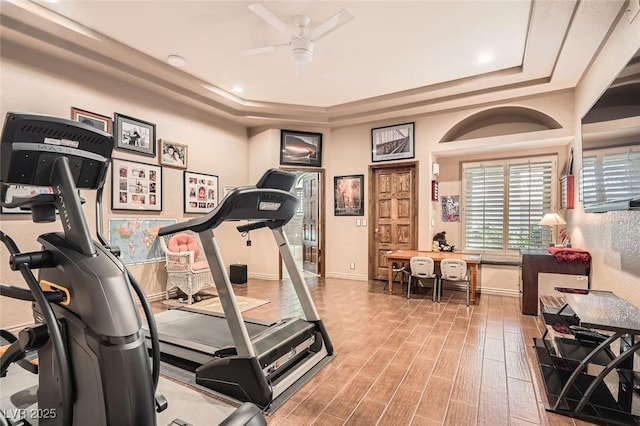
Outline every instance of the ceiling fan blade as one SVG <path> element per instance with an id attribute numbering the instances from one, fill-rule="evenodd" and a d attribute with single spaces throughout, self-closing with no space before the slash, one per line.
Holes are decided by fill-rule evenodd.
<path id="1" fill-rule="evenodd" d="M 246 56 L 259 54 L 268 53 L 275 51 L 276 49 L 284 47 L 289 46 L 289 42 L 284 44 L 280 44 L 276 45 L 266 46 L 255 48 L 247 49 L 240 52 L 241 55 Z"/>
<path id="2" fill-rule="evenodd" d="M 281 32 L 293 37 L 297 37 L 297 33 L 289 26 L 262 5 L 258 3 L 255 3 L 248 6 L 249 9 L 265 21 Z"/>
<path id="3" fill-rule="evenodd" d="M 324 22 L 317 27 L 312 31 L 307 34 L 307 37 L 314 42 L 325 36 L 348 22 L 355 18 L 355 16 L 352 12 L 347 9 L 343 9 L 335 15 Z"/>

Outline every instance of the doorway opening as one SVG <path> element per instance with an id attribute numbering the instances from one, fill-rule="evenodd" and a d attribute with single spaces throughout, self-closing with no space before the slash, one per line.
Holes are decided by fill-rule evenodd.
<path id="1" fill-rule="evenodd" d="M 296 174 L 296 181 L 293 191 L 299 200 L 299 205 L 296 214 L 284 228 L 285 233 L 292 250 L 296 263 L 302 272 L 303 276 L 318 277 L 324 276 L 324 174 L 322 169 L 307 170 L 285 169 Z M 280 279 L 289 278 L 289 274 L 280 257 Z"/>

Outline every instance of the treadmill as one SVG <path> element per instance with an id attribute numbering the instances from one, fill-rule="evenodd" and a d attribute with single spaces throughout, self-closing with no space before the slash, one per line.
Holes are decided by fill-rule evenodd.
<path id="1" fill-rule="evenodd" d="M 191 230 L 199 235 L 225 316 L 202 313 L 186 307 L 172 309 L 155 315 L 163 361 L 195 372 L 195 383 L 240 401 L 252 402 L 264 409 L 300 379 L 314 374 L 333 354 L 333 345 L 319 316 L 282 228 L 296 213 L 298 200 L 291 190 L 295 181 L 295 174 L 271 168 L 262 177 L 256 185 L 237 188 L 231 191 L 214 210 L 201 217 L 159 229 L 160 236 Z M 243 319 L 213 231 L 225 221 L 249 221 L 237 227 L 240 233 L 263 228 L 271 229 L 303 310 L 304 318 L 290 318 L 271 323 Z"/>

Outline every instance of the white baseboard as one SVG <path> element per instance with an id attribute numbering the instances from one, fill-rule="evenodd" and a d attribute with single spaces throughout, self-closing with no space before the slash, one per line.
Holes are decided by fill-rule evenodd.
<path id="1" fill-rule="evenodd" d="M 279 280 L 279 276 L 276 274 L 271 274 L 253 273 L 249 273 L 247 277 L 252 278 L 266 280 Z"/>
<path id="2" fill-rule="evenodd" d="M 362 281 L 367 281 L 368 279 L 369 278 L 365 275 L 355 274 L 339 273 L 335 272 L 330 273 L 328 271 L 325 275 L 326 278 L 336 278 L 353 280 Z"/>
<path id="3" fill-rule="evenodd" d="M 161 293 L 148 294 L 147 297 L 148 301 L 153 302 L 163 300 L 165 299 L 166 292 L 159 292 Z M 177 292 L 177 289 L 171 289 L 174 291 L 169 291 L 170 295 Z"/>
<path id="4" fill-rule="evenodd" d="M 509 289 L 497 288 L 487 287 L 483 286 L 476 291 L 483 294 L 494 295 L 513 297 L 519 297 L 520 295 L 519 290 L 515 289 Z"/>

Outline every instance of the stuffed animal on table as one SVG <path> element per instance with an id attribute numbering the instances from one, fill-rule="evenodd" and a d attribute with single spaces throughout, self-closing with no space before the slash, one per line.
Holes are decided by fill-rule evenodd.
<path id="1" fill-rule="evenodd" d="M 449 245 L 446 240 L 446 233 L 447 232 L 443 231 L 442 232 L 436 233 L 433 238 L 434 246 L 438 245 L 437 246 L 438 250 L 441 251 L 447 252 L 451 252 L 455 251 L 455 246 L 453 245 Z"/>

